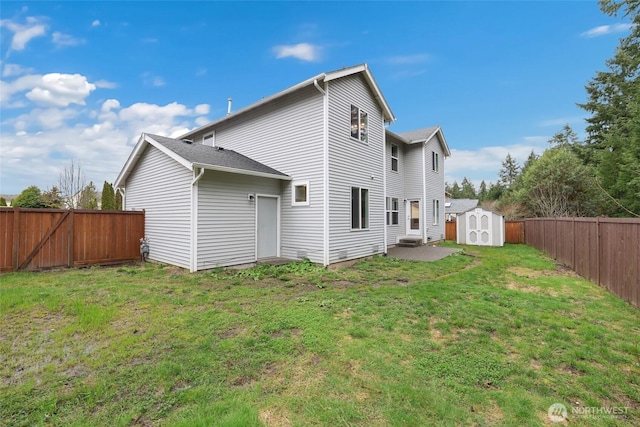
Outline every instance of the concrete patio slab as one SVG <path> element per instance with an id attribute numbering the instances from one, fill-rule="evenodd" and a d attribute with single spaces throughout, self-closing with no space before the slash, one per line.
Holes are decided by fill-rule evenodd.
<path id="1" fill-rule="evenodd" d="M 460 251 L 460 249 L 425 245 L 424 246 L 412 247 L 397 247 L 389 248 L 387 252 L 387 256 L 409 260 L 424 261 L 430 262 L 439 260 Z"/>

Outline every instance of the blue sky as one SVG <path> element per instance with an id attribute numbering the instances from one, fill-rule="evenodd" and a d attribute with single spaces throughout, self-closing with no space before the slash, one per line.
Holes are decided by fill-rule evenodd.
<path id="1" fill-rule="evenodd" d="M 367 62 L 398 120 L 389 127 L 396 133 L 437 124 L 442 127 L 453 155 L 445 163 L 447 182 L 469 177 L 477 186 L 481 180 L 496 181 L 500 164 L 509 152 L 521 163 L 532 149 L 541 154 L 549 138 L 567 122 L 583 135 L 585 113 L 574 104 L 585 101 L 584 86 L 613 54 L 620 38 L 628 34 L 629 23 L 603 15 L 595 2 L 169 2 L 3 2 L 0 11 L 0 194 L 16 194 L 31 184 L 46 189 L 55 184 L 61 171 L 74 159 L 100 190 L 103 180 L 113 182 L 142 131 L 175 136 L 225 115 L 228 97 L 232 97 L 234 111 L 317 74 Z"/>

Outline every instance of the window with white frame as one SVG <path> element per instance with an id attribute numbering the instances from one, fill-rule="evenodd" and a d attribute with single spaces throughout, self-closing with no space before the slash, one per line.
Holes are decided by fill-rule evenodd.
<path id="1" fill-rule="evenodd" d="M 432 152 L 432 170 L 436 172 L 440 171 L 439 170 L 439 166 L 438 161 L 439 161 L 439 157 L 438 153 L 434 152 Z"/>
<path id="2" fill-rule="evenodd" d="M 210 146 L 214 146 L 214 133 L 203 136 L 203 145 Z"/>
<path id="3" fill-rule="evenodd" d="M 351 137 L 358 139 L 360 141 L 367 143 L 368 141 L 368 117 L 367 113 L 363 111 L 359 108 L 351 104 Z"/>
<path id="4" fill-rule="evenodd" d="M 440 221 L 440 217 L 439 200 L 435 199 L 433 201 L 433 225 L 439 225 Z"/>
<path id="5" fill-rule="evenodd" d="M 369 225 L 369 204 L 368 189 L 356 187 L 351 187 L 351 229 L 367 229 Z"/>
<path id="6" fill-rule="evenodd" d="M 309 181 L 297 181 L 292 184 L 292 206 L 309 206 Z"/>
<path id="7" fill-rule="evenodd" d="M 399 198 L 386 197 L 386 221 L 387 225 L 398 225 L 399 219 Z"/>
<path id="8" fill-rule="evenodd" d="M 398 171 L 398 165 L 399 167 L 398 160 L 398 145 L 394 144 L 391 144 L 391 167 L 392 171 Z"/>

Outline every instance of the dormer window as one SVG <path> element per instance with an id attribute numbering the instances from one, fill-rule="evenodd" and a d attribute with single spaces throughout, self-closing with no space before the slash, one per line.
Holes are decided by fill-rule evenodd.
<path id="1" fill-rule="evenodd" d="M 363 111 L 359 108 L 351 104 L 351 137 L 359 140 L 359 141 L 367 143 L 368 141 L 368 117 L 367 113 Z"/>
<path id="2" fill-rule="evenodd" d="M 209 146 L 213 147 L 214 145 L 214 133 L 203 136 L 203 145 Z"/>

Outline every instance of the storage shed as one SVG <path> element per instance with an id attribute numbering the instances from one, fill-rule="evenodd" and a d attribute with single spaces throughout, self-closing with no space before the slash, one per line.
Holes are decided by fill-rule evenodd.
<path id="1" fill-rule="evenodd" d="M 505 225 L 504 216 L 496 212 L 483 208 L 475 207 L 457 215 L 457 233 L 456 240 L 458 244 L 462 244 L 488 246 L 503 246 L 505 241 Z"/>

